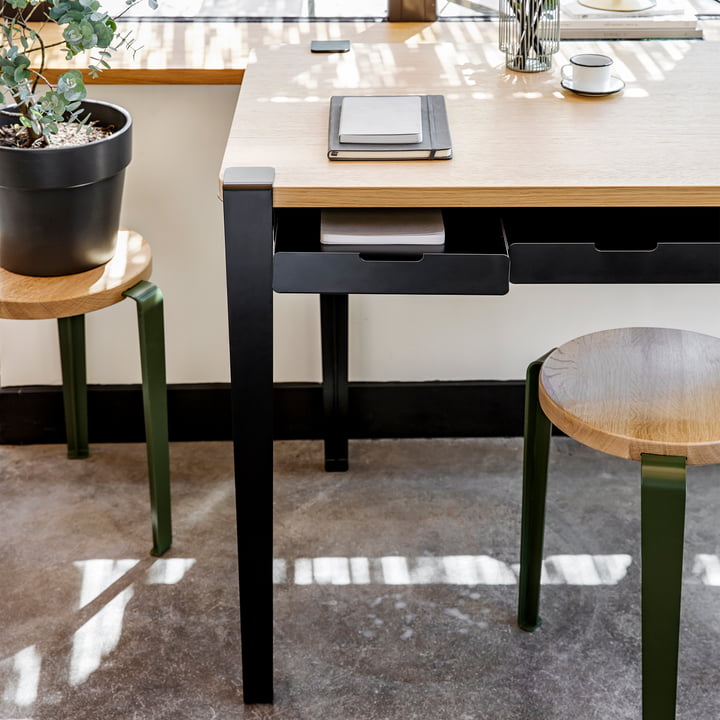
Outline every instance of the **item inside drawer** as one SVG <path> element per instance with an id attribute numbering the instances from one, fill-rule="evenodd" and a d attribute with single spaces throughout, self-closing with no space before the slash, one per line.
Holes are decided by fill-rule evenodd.
<path id="1" fill-rule="evenodd" d="M 320 242 L 323 251 L 343 251 L 365 253 L 376 255 L 410 255 L 426 252 L 438 252 L 444 250 L 445 234 L 442 212 L 436 208 L 371 208 L 363 209 L 341 208 L 321 209 Z"/>
<path id="2" fill-rule="evenodd" d="M 312 252 L 350 252 L 361 253 L 363 257 L 373 258 L 385 255 L 396 257 L 404 255 L 419 255 L 440 253 L 451 254 L 486 254 L 507 256 L 507 247 L 501 224 L 500 211 L 496 209 L 474 208 L 458 208 L 435 210 L 441 214 L 444 231 L 444 244 L 429 243 L 399 246 L 375 244 L 371 247 L 362 244 L 344 247 L 321 243 L 321 216 L 323 208 L 281 208 L 275 210 L 275 252 L 307 253 Z M 412 213 L 412 209 L 402 210 Z"/>

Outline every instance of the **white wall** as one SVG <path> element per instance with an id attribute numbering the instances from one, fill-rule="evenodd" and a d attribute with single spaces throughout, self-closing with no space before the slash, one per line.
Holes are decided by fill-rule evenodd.
<path id="1" fill-rule="evenodd" d="M 174 383 L 229 381 L 222 217 L 216 177 L 239 88 L 228 86 L 92 86 L 92 96 L 128 107 L 134 118 L 134 156 L 127 175 L 122 223 L 144 234 L 154 252 L 154 278 L 165 294 L 168 381 Z M 664 325 L 720 334 L 716 286 L 516 286 L 504 297 L 439 297 L 355 296 L 351 298 L 350 374 L 352 380 L 510 379 L 523 377 L 526 363 L 553 346 L 579 334 L 603 328 L 635 324 Z M 88 316 L 88 375 L 91 383 L 132 383 L 140 381 L 134 302 L 128 301 Z M 276 295 L 276 337 L 275 376 L 278 381 L 320 380 L 318 296 Z M 55 321 L 0 321 L 0 382 L 5 386 L 60 383 Z"/>
<path id="2" fill-rule="evenodd" d="M 224 144 L 239 88 L 226 86 L 91 86 L 92 97 L 124 105 L 134 117 L 133 159 L 127 171 L 121 223 L 142 233 L 152 246 L 154 259 L 153 279 L 165 294 L 168 377 L 171 382 L 220 381 L 229 379 L 221 204 L 217 196 L 217 176 Z M 128 301 L 87 316 L 88 381 L 100 383 L 139 383 L 140 373 L 134 302 Z M 0 379 L 3 385 L 60 383 L 55 321 L 3 321 L 0 327 Z"/>

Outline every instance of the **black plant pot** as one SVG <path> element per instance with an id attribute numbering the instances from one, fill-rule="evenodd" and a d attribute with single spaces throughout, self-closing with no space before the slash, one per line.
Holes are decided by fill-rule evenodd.
<path id="1" fill-rule="evenodd" d="M 115 129 L 112 135 L 97 141 L 81 145 L 35 149 L 0 148 L 0 266 L 15 273 L 39 276 L 66 275 L 85 271 L 109 261 L 114 252 L 120 214 L 125 170 L 131 159 L 131 116 L 123 108 L 99 101 L 85 101 L 83 106 L 100 125 L 112 125 Z M 0 115 L 0 125 L 12 122 L 12 118 Z"/>

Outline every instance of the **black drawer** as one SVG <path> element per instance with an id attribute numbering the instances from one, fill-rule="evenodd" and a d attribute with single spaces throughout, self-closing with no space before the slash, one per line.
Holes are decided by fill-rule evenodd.
<path id="1" fill-rule="evenodd" d="M 510 263 L 510 281 L 516 283 L 720 283 L 720 209 L 704 208 L 528 208 L 503 211 L 503 227 L 509 247 Z"/>
<path id="2" fill-rule="evenodd" d="M 277 209 L 275 213 L 274 288 L 277 292 L 371 294 L 477 294 L 500 295 L 508 292 L 509 259 L 499 211 L 491 209 L 457 209 L 443 210 L 446 242 L 443 251 L 390 255 L 320 249 L 320 209 Z"/>

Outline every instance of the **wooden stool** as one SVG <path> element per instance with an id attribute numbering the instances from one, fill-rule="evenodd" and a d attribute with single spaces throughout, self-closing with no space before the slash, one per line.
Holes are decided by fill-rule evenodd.
<path id="1" fill-rule="evenodd" d="M 540 626 L 539 603 L 546 489 L 551 423 L 583 444 L 609 454 L 641 462 L 641 533 L 642 703 L 644 720 L 670 720 L 675 718 L 684 526 L 686 463 L 700 465 L 720 462 L 720 339 L 692 332 L 653 328 L 626 328 L 593 333 L 570 341 L 528 367 L 526 391 L 523 501 L 518 624 L 529 632 Z"/>
<path id="2" fill-rule="evenodd" d="M 152 519 L 153 555 L 162 555 L 171 545 L 171 523 L 166 384 L 162 293 L 148 280 L 151 274 L 151 250 L 140 234 L 122 229 L 118 234 L 117 248 L 114 256 L 107 264 L 85 272 L 66 276 L 42 277 L 18 275 L 0 268 L 0 317 L 12 319 L 58 319 L 63 383 L 63 395 L 69 458 L 85 458 L 88 454 L 87 388 L 85 353 L 85 314 L 118 303 L 128 296 L 137 302 L 146 437 Z"/>

